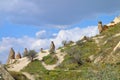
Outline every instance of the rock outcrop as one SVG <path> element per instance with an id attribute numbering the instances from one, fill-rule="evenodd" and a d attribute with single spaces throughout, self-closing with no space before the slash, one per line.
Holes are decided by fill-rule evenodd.
<path id="1" fill-rule="evenodd" d="M 21 55 L 18 51 L 18 54 L 17 54 L 15 59 L 21 59 Z"/>
<path id="2" fill-rule="evenodd" d="M 100 20 L 98 23 L 98 28 L 100 34 L 103 30 L 102 22 Z"/>
<path id="3" fill-rule="evenodd" d="M 13 61 L 11 60 L 15 59 L 15 52 L 13 48 L 11 48 L 10 51 L 8 58 L 7 64 L 11 64 Z"/>
<path id="4" fill-rule="evenodd" d="M 42 49 L 41 47 L 40 52 L 43 53 L 43 48 Z"/>
<path id="5" fill-rule="evenodd" d="M 24 50 L 23 57 L 27 56 L 28 55 L 28 51 L 26 47 Z"/>
<path id="6" fill-rule="evenodd" d="M 101 21 L 98 22 L 98 27 L 99 33 L 101 33 L 111 27 L 113 27 L 117 24 L 120 23 L 120 16 L 117 17 L 112 21 L 108 24 L 104 25 L 103 26 Z"/>
<path id="7" fill-rule="evenodd" d="M 0 65 L 0 80 L 15 80 L 8 72 L 4 66 L 2 65 Z"/>
<path id="8" fill-rule="evenodd" d="M 51 41 L 51 43 L 49 51 L 50 53 L 54 53 L 55 51 L 55 46 L 53 41 Z"/>

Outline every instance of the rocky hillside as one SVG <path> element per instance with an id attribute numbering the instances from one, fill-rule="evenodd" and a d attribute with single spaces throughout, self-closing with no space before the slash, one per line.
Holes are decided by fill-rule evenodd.
<path id="1" fill-rule="evenodd" d="M 120 78 L 120 57 L 120 23 L 118 23 L 111 27 L 109 28 L 98 35 L 97 35 L 93 37 L 86 37 L 86 36 L 82 39 L 76 42 L 72 42 L 72 41 L 64 43 L 64 46 L 59 48 L 60 49 L 55 50 L 55 44 L 54 47 L 51 46 L 50 50 L 44 50 L 42 49 L 35 57 L 34 56 L 32 61 L 31 62 L 30 57 L 26 57 L 19 59 L 13 60 L 15 61 L 11 64 L 7 64 L 7 66 L 6 66 L 9 71 L 14 71 L 23 73 L 24 75 L 28 77 L 28 79 L 35 80 L 89 80 L 110 80 L 108 79 L 115 80 L 119 80 Z"/>
<path id="2" fill-rule="evenodd" d="M 15 80 L 9 73 L 2 64 L 1 66 L 0 64 L 0 80 Z"/>

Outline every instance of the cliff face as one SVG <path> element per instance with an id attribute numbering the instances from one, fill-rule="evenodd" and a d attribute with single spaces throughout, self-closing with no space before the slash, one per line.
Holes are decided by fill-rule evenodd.
<path id="1" fill-rule="evenodd" d="M 8 72 L 3 65 L 0 65 L 0 80 L 15 80 Z"/>

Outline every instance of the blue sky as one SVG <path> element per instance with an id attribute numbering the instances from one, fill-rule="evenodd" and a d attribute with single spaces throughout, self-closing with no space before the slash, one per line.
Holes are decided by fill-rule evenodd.
<path id="1" fill-rule="evenodd" d="M 62 28 L 54 28 L 50 29 L 52 28 L 50 27 L 51 28 L 43 26 L 42 27 L 40 26 L 39 28 L 39 26 L 20 24 L 15 24 L 7 21 L 3 21 L 5 22 L 1 25 L 0 30 L 0 39 L 2 39 L 2 37 L 16 37 L 17 38 L 22 37 L 26 35 L 26 36 L 35 37 L 35 33 L 41 30 L 45 30 L 49 32 L 49 34 L 51 34 L 59 32 Z M 106 24 L 112 21 L 117 15 L 118 14 L 115 14 L 111 15 L 107 16 L 109 15 L 101 15 L 96 18 L 90 18 L 83 20 L 78 23 L 74 24 L 67 28 L 63 28 L 64 29 L 69 29 L 77 26 L 78 27 L 83 28 L 88 26 L 97 25 L 97 22 L 100 20 L 102 20 L 104 25 L 105 24 Z M 49 36 L 48 36 L 46 37 L 51 37 Z"/>
<path id="2" fill-rule="evenodd" d="M 50 41 L 54 41 L 54 42 L 56 46 L 57 47 L 61 46 L 61 41 L 64 40 L 71 40 L 75 41 L 79 40 L 82 36 L 86 35 L 87 36 L 93 36 L 97 34 L 98 34 L 97 25 L 98 21 L 102 20 L 103 24 L 106 24 L 112 21 L 116 16 L 120 15 L 120 1 L 116 0 L 111 0 L 107 1 L 103 0 L 11 0 L 3 0 L 1 1 L 0 2 L 0 60 L 4 63 L 6 62 L 9 51 L 9 50 L 12 46 L 17 54 L 18 50 L 22 55 L 23 49 L 27 47 L 29 49 L 34 49 L 38 52 L 41 47 L 45 49 L 49 48 L 50 42 Z"/>

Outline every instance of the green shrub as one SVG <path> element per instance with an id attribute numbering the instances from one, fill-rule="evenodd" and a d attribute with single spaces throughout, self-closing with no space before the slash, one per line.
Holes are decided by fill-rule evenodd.
<path id="1" fill-rule="evenodd" d="M 30 63 L 21 71 L 26 72 L 33 74 L 43 71 L 47 71 L 46 70 L 43 66 L 39 60 L 34 60 L 34 61 Z"/>
<path id="2" fill-rule="evenodd" d="M 48 55 L 44 57 L 43 56 L 43 60 L 46 64 L 50 65 L 55 64 L 58 60 L 57 56 L 56 56 L 53 54 L 54 55 L 50 54 Z"/>
<path id="3" fill-rule="evenodd" d="M 32 61 L 33 61 L 33 60 L 36 56 L 37 52 L 34 50 L 30 50 L 28 53 L 27 57 Z"/>

